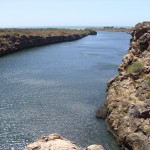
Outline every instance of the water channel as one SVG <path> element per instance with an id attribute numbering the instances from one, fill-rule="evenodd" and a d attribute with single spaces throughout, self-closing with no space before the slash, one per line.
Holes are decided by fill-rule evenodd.
<path id="1" fill-rule="evenodd" d="M 79 145 L 85 147 L 91 144 L 101 144 L 108 150 L 117 150 L 117 143 L 113 136 L 108 132 L 104 120 L 96 119 L 95 114 L 98 107 L 104 103 L 105 97 L 105 93 L 107 81 L 117 74 L 117 68 L 121 61 L 122 57 L 127 51 L 129 44 L 130 34 L 119 32 L 98 32 L 97 36 L 89 36 L 77 41 L 56 44 L 33 48 L 17 52 L 0 58 L 0 150 L 21 150 L 27 144 L 34 141 L 38 137 L 54 133 L 58 133 L 70 140 L 75 141 Z"/>

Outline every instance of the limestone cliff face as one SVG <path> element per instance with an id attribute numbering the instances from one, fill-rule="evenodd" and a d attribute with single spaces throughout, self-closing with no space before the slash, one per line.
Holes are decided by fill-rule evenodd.
<path id="1" fill-rule="evenodd" d="M 116 137 L 120 143 L 125 148 L 132 150 L 150 150 L 150 22 L 144 22 L 136 25 L 134 30 L 131 32 L 132 38 L 130 42 L 130 47 L 128 53 L 123 57 L 122 64 L 118 67 L 119 75 L 112 79 L 108 84 L 106 96 L 106 104 L 108 111 L 106 121 L 108 128 Z"/>

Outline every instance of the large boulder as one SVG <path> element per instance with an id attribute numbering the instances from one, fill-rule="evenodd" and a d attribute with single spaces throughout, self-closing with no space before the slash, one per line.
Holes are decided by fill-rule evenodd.
<path id="1" fill-rule="evenodd" d="M 85 150 L 84 148 L 79 147 L 75 145 L 75 143 L 68 140 L 64 138 L 58 134 L 50 134 L 52 135 L 42 137 L 33 143 L 26 146 L 24 150 Z M 93 145 L 89 146 L 86 150 L 103 150 L 105 149 L 100 145 Z"/>
<path id="2" fill-rule="evenodd" d="M 133 133 L 128 135 L 126 138 L 127 147 L 134 150 L 150 150 L 150 142 L 149 144 L 150 141 L 147 141 L 147 140 L 146 136 L 142 133 L 140 132 L 136 132 L 138 133 Z"/>
<path id="3" fill-rule="evenodd" d="M 106 150 L 100 145 L 91 145 L 89 146 L 88 146 L 86 150 Z"/>
<path id="4" fill-rule="evenodd" d="M 45 136 L 39 139 L 33 143 L 26 146 L 24 150 L 81 150 L 81 148 L 77 147 L 75 144 L 70 141 L 66 139 L 65 139 L 58 134 L 52 134 L 48 136 Z"/>

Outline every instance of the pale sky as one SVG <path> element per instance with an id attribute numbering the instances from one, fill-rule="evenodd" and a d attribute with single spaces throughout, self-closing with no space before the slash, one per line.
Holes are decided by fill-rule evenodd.
<path id="1" fill-rule="evenodd" d="M 150 0 L 0 0 L 0 27 L 30 27 L 37 26 L 35 27 L 46 26 L 134 26 L 136 23 L 144 21 L 150 21 Z"/>

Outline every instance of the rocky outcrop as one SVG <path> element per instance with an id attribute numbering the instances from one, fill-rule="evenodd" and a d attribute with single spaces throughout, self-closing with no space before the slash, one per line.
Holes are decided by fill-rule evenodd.
<path id="1" fill-rule="evenodd" d="M 144 22 L 136 25 L 134 30 L 131 32 L 132 38 L 130 42 L 130 47 L 128 53 L 123 57 L 122 64 L 118 67 L 119 75 L 114 78 L 108 83 L 107 87 L 106 100 L 107 112 L 106 123 L 109 129 L 116 137 L 124 149 L 126 148 L 130 150 L 150 150 L 150 22 Z"/>
<path id="2" fill-rule="evenodd" d="M 45 136 L 39 139 L 35 142 L 26 146 L 24 150 L 104 150 L 104 148 L 100 145 L 92 145 L 86 148 L 86 149 L 76 146 L 75 143 L 72 142 L 66 139 L 65 139 L 59 135 L 57 134 L 52 134 L 48 136 Z"/>
<path id="3" fill-rule="evenodd" d="M 32 31 L 28 30 L 27 31 L 16 29 L 16 33 L 14 34 L 11 33 L 12 31 L 6 33 L 3 31 L 5 34 L 0 35 L 0 56 L 1 56 L 17 51 L 24 49 L 40 46 L 50 44 L 64 42 L 70 41 L 77 40 L 89 35 L 96 35 L 96 32 L 92 30 L 76 30 L 71 32 L 71 30 L 67 30 L 70 32 L 67 32 L 66 30 L 63 32 L 58 30 L 56 35 L 51 34 L 51 31 L 48 31 L 43 29 L 42 34 L 41 31 L 39 35 L 34 33 L 35 31 L 33 33 L 35 34 L 32 34 Z M 39 31 L 38 30 L 35 32 L 39 32 L 41 30 L 39 28 Z M 47 32 L 50 34 L 46 34 L 45 36 L 45 32 Z"/>

